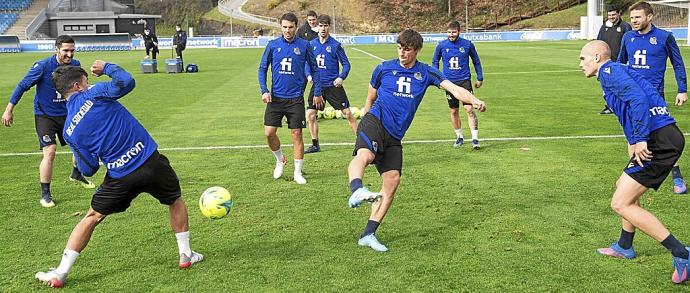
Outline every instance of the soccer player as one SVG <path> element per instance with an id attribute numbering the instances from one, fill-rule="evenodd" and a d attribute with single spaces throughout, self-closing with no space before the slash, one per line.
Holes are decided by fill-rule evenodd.
<path id="1" fill-rule="evenodd" d="M 448 39 L 442 41 L 437 45 L 433 56 L 432 65 L 435 68 L 439 68 L 439 61 L 443 60 L 443 73 L 453 83 L 464 88 L 469 92 L 473 92 L 472 87 L 471 74 L 469 64 L 470 57 L 477 75 L 477 80 L 474 86 L 479 89 L 483 83 L 483 73 L 480 60 L 474 45 L 471 41 L 461 38 L 459 34 L 460 24 L 458 21 L 451 21 L 447 26 Z M 461 124 L 458 112 L 460 104 L 460 101 L 452 96 L 451 92 L 446 92 L 450 112 L 451 122 L 457 136 L 453 147 L 459 147 L 464 143 L 464 139 L 461 128 Z M 471 103 L 463 103 L 463 107 L 468 117 L 468 122 L 472 138 L 472 146 L 474 150 L 478 150 L 480 146 L 478 138 L 478 119 Z"/>
<path id="2" fill-rule="evenodd" d="M 677 86 L 676 105 L 681 106 L 687 101 L 687 81 L 684 63 L 675 39 L 670 32 L 655 27 L 652 23 L 654 13 L 651 5 L 645 2 L 638 2 L 629 7 L 632 26 L 634 30 L 626 33 L 623 37 L 618 61 L 624 64 L 628 64 L 632 69 L 640 74 L 655 87 L 662 97 L 664 97 L 664 79 L 666 68 L 666 59 L 670 60 L 674 70 Z M 683 194 L 687 192 L 686 183 L 677 164 L 672 168 L 672 174 L 675 194 Z"/>
<path id="3" fill-rule="evenodd" d="M 75 43 L 72 37 L 65 35 L 61 35 L 55 40 L 56 54 L 36 62 L 16 87 L 2 116 L 2 122 L 4 126 L 9 127 L 13 124 L 13 111 L 25 92 L 37 85 L 34 101 L 35 126 L 40 148 L 42 151 L 43 157 L 39 166 L 39 172 L 41 191 L 41 197 L 40 202 L 43 207 L 55 207 L 50 188 L 53 171 L 53 163 L 55 158 L 58 140 L 63 147 L 65 143 L 62 133 L 67 113 L 64 97 L 57 93 L 51 82 L 51 75 L 58 66 L 67 65 L 80 66 L 79 60 L 74 59 Z M 78 182 L 86 188 L 95 188 L 94 184 L 88 181 L 79 171 L 73 157 L 73 169 L 69 180 Z"/>
<path id="4" fill-rule="evenodd" d="M 101 82 L 89 87 L 87 73 L 79 66 L 64 66 L 57 69 L 53 75 L 52 80 L 59 92 L 67 99 L 68 123 L 64 130 L 64 136 L 76 157 L 79 169 L 89 177 L 98 171 L 100 159 L 107 171 L 103 182 L 92 197 L 91 206 L 86 215 L 76 226 L 70 236 L 58 267 L 45 272 L 38 272 L 34 277 L 52 287 L 60 287 L 64 285 L 67 276 L 80 253 L 87 245 L 96 226 L 111 214 L 123 212 L 129 207 L 132 200 L 142 192 L 150 193 L 161 203 L 169 206 L 170 223 L 177 239 L 180 268 L 187 268 L 202 260 L 203 256 L 191 250 L 189 243 L 188 220 L 187 208 L 181 196 L 181 191 L 178 179 L 167 158 L 158 152 L 156 143 L 146 130 L 118 100 L 135 88 L 135 82 L 131 75 L 117 65 L 98 60 L 91 66 L 91 71 L 96 77 L 105 74 L 113 79 L 109 82 Z"/>
<path id="5" fill-rule="evenodd" d="M 262 56 L 258 71 L 258 78 L 262 96 L 262 101 L 267 104 L 264 116 L 264 131 L 268 145 L 277 160 L 272 177 L 276 179 L 281 178 L 284 167 L 288 160 L 281 150 L 281 143 L 277 133 L 277 128 L 282 126 L 282 119 L 286 116 L 293 142 L 293 150 L 295 167 L 293 175 L 293 180 L 299 184 L 306 184 L 306 180 L 302 174 L 302 169 L 304 153 L 304 145 L 302 135 L 302 128 L 306 127 L 304 100 L 303 96 L 307 81 L 304 69 L 306 64 L 310 66 L 314 80 L 321 80 L 312 48 L 306 40 L 300 38 L 296 38 L 295 33 L 298 21 L 296 16 L 292 13 L 286 13 L 279 18 L 283 35 L 268 43 Z M 320 83 L 314 82 L 314 100 L 322 100 Z M 266 84 L 268 67 L 271 66 L 272 78 L 271 90 L 269 91 Z"/>
<path id="6" fill-rule="evenodd" d="M 416 58 L 422 47 L 423 39 L 419 33 L 411 29 L 406 29 L 398 35 L 397 44 L 398 59 L 385 61 L 374 69 L 368 90 L 367 99 L 363 111 L 367 112 L 359 123 L 353 158 L 348 167 L 348 171 L 351 193 L 349 200 L 349 206 L 354 208 L 359 206 L 365 201 L 374 201 L 369 219 L 357 244 L 370 247 L 375 251 L 384 252 L 389 249 L 377 240 L 375 233 L 391 205 L 400 181 L 402 166 L 402 147 L 401 142 L 414 117 L 416 111 L 428 87 L 433 85 L 450 92 L 453 97 L 466 103 L 470 103 L 480 111 L 485 111 L 485 103 L 472 95 L 469 91 L 452 83 L 436 68 L 417 61 Z M 365 169 L 370 164 L 374 164 L 382 178 L 383 184 L 380 193 L 370 192 L 363 184 L 362 180 Z"/>
<path id="7" fill-rule="evenodd" d="M 607 9 L 607 21 L 600 29 L 596 40 L 601 40 L 607 43 L 611 50 L 612 60 L 617 60 L 621 45 L 622 38 L 624 34 L 632 29 L 630 25 L 621 19 L 620 9 L 616 6 L 610 4 Z M 600 114 L 614 114 L 606 105 Z"/>
<path id="8" fill-rule="evenodd" d="M 672 252 L 674 269 L 671 280 L 675 283 L 684 283 L 688 277 L 688 259 L 689 253 L 684 244 L 677 240 L 655 216 L 641 207 L 639 202 L 642 195 L 650 188 L 657 190 L 682 154 L 685 139 L 668 110 L 666 103 L 655 87 L 634 69 L 627 66 L 610 60 L 610 49 L 605 42 L 597 40 L 591 42 L 584 46 L 580 54 L 580 66 L 586 77 L 597 76 L 605 95 L 606 103 L 618 118 L 627 140 L 630 159 L 616 183 L 616 188 L 611 201 L 611 207 L 622 219 L 622 229 L 620 239 L 609 247 L 598 249 L 599 254 L 621 258 L 634 258 L 636 255 L 632 245 L 635 228 L 639 229 L 659 242 Z"/>
<path id="9" fill-rule="evenodd" d="M 347 78 L 350 70 L 350 64 L 344 49 L 340 43 L 330 36 L 331 17 L 327 15 L 320 15 L 317 20 L 319 33 L 319 38 L 311 41 L 310 44 L 314 49 L 317 65 L 320 72 L 321 80 L 312 82 L 321 83 L 323 97 L 335 110 L 342 110 L 343 114 L 346 118 L 352 131 L 356 134 L 357 124 L 356 120 L 351 111 L 349 101 L 342 82 Z M 319 138 L 319 128 L 317 118 L 317 110 L 323 110 L 324 106 L 323 99 L 317 100 L 314 99 L 314 87 L 313 85 L 309 95 L 307 113 L 308 126 L 312 140 L 312 145 L 305 152 L 306 154 L 320 151 Z M 311 79 L 308 65 L 305 69 L 308 75 L 308 79 Z M 340 71 L 340 64 L 342 64 L 342 71 Z"/>

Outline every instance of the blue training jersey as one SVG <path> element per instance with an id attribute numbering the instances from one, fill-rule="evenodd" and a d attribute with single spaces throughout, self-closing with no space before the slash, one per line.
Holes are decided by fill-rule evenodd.
<path id="1" fill-rule="evenodd" d="M 113 79 L 109 82 L 98 82 L 87 90 L 73 94 L 67 103 L 68 113 L 63 134 L 76 158 L 78 170 L 87 176 L 92 176 L 99 168 L 99 159 L 107 169 L 107 175 L 115 179 L 122 178 L 139 168 L 157 149 L 157 144 L 145 129 L 122 104 L 116 101 L 134 89 L 135 82 L 131 75 L 117 65 L 107 63 L 104 69 L 104 73 Z"/>
<path id="2" fill-rule="evenodd" d="M 402 67 L 397 59 L 382 62 L 382 63 L 375 68 L 372 74 L 370 85 L 377 90 L 377 96 L 375 101 L 369 112 L 381 121 L 384 127 L 392 137 L 402 140 L 412 121 L 416 111 L 428 87 L 434 85 L 438 87 L 443 80 L 446 80 L 445 76 L 439 70 L 421 62 L 417 61 L 413 67 L 409 69 Z"/>
<path id="3" fill-rule="evenodd" d="M 316 62 L 313 50 L 306 40 L 296 37 L 289 43 L 283 36 L 273 40 L 268 43 L 262 56 L 258 71 L 258 79 L 262 94 L 269 92 L 275 97 L 284 99 L 303 98 L 303 96 L 307 81 L 304 69 L 306 64 L 311 67 L 314 80 L 320 80 L 320 76 L 316 66 Z M 271 90 L 269 91 L 266 84 L 268 67 L 271 66 L 272 78 Z M 321 96 L 321 90 L 320 83 L 315 83 L 314 92 L 316 96 Z"/>
<path id="4" fill-rule="evenodd" d="M 646 34 L 641 34 L 637 31 L 629 31 L 623 35 L 620 52 L 617 59 L 621 63 L 627 64 L 634 70 L 646 78 L 657 90 L 664 97 L 664 79 L 666 68 L 666 59 L 669 58 L 673 67 L 678 88 L 678 93 L 683 93 L 687 92 L 687 81 L 685 67 L 676 41 L 671 32 L 659 29 L 652 25 L 652 29 Z"/>
<path id="5" fill-rule="evenodd" d="M 443 60 L 443 73 L 449 80 L 455 83 L 460 81 L 472 79 L 469 64 L 469 59 L 471 58 L 477 76 L 477 80 L 483 81 L 483 73 L 480 59 L 473 43 L 469 40 L 458 37 L 454 42 L 447 39 L 438 43 L 435 50 L 432 61 L 432 67 L 439 68 L 439 61 Z"/>
<path id="6" fill-rule="evenodd" d="M 341 43 L 329 36 L 327 40 L 322 44 L 318 37 L 309 42 L 314 51 L 316 62 L 320 74 L 321 88 L 334 87 L 333 81 L 339 77 L 345 80 L 347 77 L 351 68 L 349 60 Z M 311 75 L 311 71 L 307 63 L 305 67 L 305 71 L 307 75 Z M 342 72 L 340 69 L 340 64 L 342 64 Z"/>
<path id="7" fill-rule="evenodd" d="M 599 70 L 598 79 L 604 92 L 604 98 L 608 106 L 617 116 L 629 144 L 633 144 L 643 141 L 647 141 L 651 132 L 675 122 L 674 118 L 670 115 L 666 103 L 655 87 L 646 80 L 646 78 L 630 67 L 613 61 L 607 61 Z"/>
<path id="8" fill-rule="evenodd" d="M 17 105 L 25 92 L 32 88 L 35 84 L 37 87 L 34 99 L 34 115 L 63 116 L 67 115 L 67 111 L 65 105 L 66 100 L 62 96 L 58 94 L 52 83 L 52 74 L 59 65 L 56 54 L 34 63 L 25 76 L 17 85 L 10 98 L 10 103 Z M 80 66 L 80 62 L 73 58 L 69 65 Z"/>

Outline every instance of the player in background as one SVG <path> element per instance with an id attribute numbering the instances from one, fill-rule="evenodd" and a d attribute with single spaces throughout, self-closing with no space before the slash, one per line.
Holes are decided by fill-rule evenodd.
<path id="1" fill-rule="evenodd" d="M 448 39 L 442 41 L 437 45 L 433 56 L 432 65 L 435 68 L 439 68 L 439 61 L 443 60 L 443 73 L 450 81 L 459 86 L 465 88 L 468 92 L 473 92 L 469 61 L 471 57 L 477 77 L 474 86 L 479 89 L 483 83 L 483 73 L 480 59 L 474 45 L 471 41 L 461 38 L 459 32 L 461 24 L 457 21 L 451 21 L 447 26 Z M 461 128 L 461 122 L 459 116 L 460 101 L 454 98 L 450 92 L 446 92 L 450 113 L 451 122 L 457 136 L 456 141 L 452 146 L 459 147 L 464 143 L 464 139 Z M 463 107 L 468 118 L 468 122 L 472 138 L 472 146 L 477 151 L 480 147 L 478 136 L 478 118 L 474 111 L 472 104 L 463 102 Z"/>
<path id="2" fill-rule="evenodd" d="M 277 128 L 282 126 L 282 118 L 287 117 L 288 127 L 291 131 L 295 167 L 293 175 L 293 180 L 299 184 L 306 184 L 306 180 L 302 174 L 302 169 L 304 153 L 304 145 L 302 135 L 302 128 L 306 128 L 304 100 L 303 94 L 307 83 L 306 75 L 304 71 L 305 65 L 310 66 L 314 80 L 321 80 L 312 48 L 306 40 L 296 37 L 295 32 L 298 21 L 296 16 L 292 13 L 286 13 L 280 19 L 282 35 L 268 43 L 262 56 L 258 71 L 258 78 L 262 96 L 262 101 L 267 104 L 264 116 L 264 133 L 267 139 L 267 143 L 276 158 L 276 164 L 273 174 L 273 178 L 277 179 L 281 177 L 287 160 L 280 149 L 281 143 L 277 133 Z M 321 100 L 321 84 L 317 82 L 314 85 L 314 100 Z M 271 67 L 272 79 L 271 90 L 269 91 L 266 84 L 268 68 Z"/>
<path id="3" fill-rule="evenodd" d="M 687 78 L 683 60 L 679 48 L 673 35 L 668 31 L 656 28 L 652 23 L 654 13 L 650 4 L 641 1 L 632 5 L 629 9 L 633 30 L 626 33 L 623 37 L 618 62 L 629 65 L 631 69 L 639 73 L 658 90 L 661 96 L 665 98 L 664 89 L 664 78 L 666 70 L 666 60 L 669 59 L 673 67 L 677 86 L 676 105 L 681 107 L 687 100 Z M 677 162 L 672 171 L 674 193 L 683 194 L 687 192 L 686 183 Z"/>
<path id="4" fill-rule="evenodd" d="M 604 25 L 602 25 L 597 36 L 597 40 L 601 40 L 607 43 L 611 50 L 612 56 L 611 60 L 618 60 L 618 54 L 620 50 L 622 38 L 624 34 L 632 29 L 630 25 L 621 19 L 620 9 L 616 6 L 610 4 L 607 9 L 607 20 Z M 614 113 L 605 105 L 604 108 L 600 113 L 605 115 Z"/>
<path id="5" fill-rule="evenodd" d="M 317 20 L 318 16 L 316 12 L 312 10 L 307 12 L 307 17 L 305 22 L 303 26 L 299 27 L 297 31 L 297 37 L 310 41 L 318 37 L 318 33 Z"/>
<path id="6" fill-rule="evenodd" d="M 317 119 L 317 110 L 323 110 L 324 106 L 324 98 L 335 110 L 341 110 L 343 114 L 346 118 L 352 130 L 356 135 L 357 123 L 355 118 L 350 110 L 350 105 L 348 97 L 343 86 L 343 82 L 348 76 L 350 69 L 350 63 L 343 47 L 339 42 L 330 36 L 331 22 L 331 17 L 327 15 L 322 15 L 318 17 L 317 23 L 319 37 L 311 41 L 310 44 L 314 50 L 318 69 L 321 77 L 320 81 L 312 81 L 321 83 L 322 93 L 323 99 L 318 100 L 314 99 L 314 84 L 309 94 L 307 112 L 308 127 L 312 138 L 312 145 L 305 152 L 305 154 L 312 153 L 320 151 L 319 138 L 319 127 Z M 308 76 L 308 80 L 311 80 L 311 72 L 308 65 L 305 69 Z M 340 64 L 342 64 L 342 72 L 340 69 Z"/>
<path id="7" fill-rule="evenodd" d="M 76 157 L 79 169 L 90 177 L 97 172 L 102 161 L 107 171 L 103 182 L 92 197 L 91 206 L 86 215 L 75 227 L 70 236 L 58 267 L 45 272 L 38 272 L 34 277 L 52 287 L 62 287 L 72 267 L 82 250 L 86 247 L 96 226 L 111 214 L 123 212 L 129 207 L 132 200 L 142 192 L 150 193 L 161 203 L 169 206 L 170 222 L 178 243 L 180 268 L 187 268 L 203 259 L 202 255 L 192 251 L 189 244 L 188 217 L 186 206 L 182 198 L 178 178 L 166 157 L 158 152 L 156 143 L 146 130 L 118 100 L 133 90 L 135 86 L 135 82 L 131 75 L 117 65 L 96 60 L 90 70 L 96 77 L 105 74 L 113 79 L 109 82 L 96 83 L 92 88 L 88 83 L 87 73 L 79 66 L 64 66 L 57 69 L 52 79 L 58 91 L 67 99 L 68 123 L 64 130 L 64 136 Z"/>
<path id="8" fill-rule="evenodd" d="M 655 87 L 635 70 L 627 66 L 610 60 L 610 49 L 605 42 L 597 40 L 591 42 L 584 46 L 580 54 L 580 67 L 586 77 L 597 77 L 604 92 L 606 103 L 618 118 L 627 140 L 630 159 L 616 183 L 616 188 L 611 201 L 611 208 L 623 219 L 621 237 L 609 247 L 598 249 L 599 254 L 627 259 L 636 257 L 632 244 L 635 228 L 639 229 L 659 242 L 673 254 L 673 265 L 672 282 L 677 283 L 684 283 L 688 277 L 689 252 L 685 245 L 676 239 L 654 215 L 640 206 L 640 198 L 650 188 L 657 190 L 666 178 L 683 151 L 685 140 L 683 135 L 676 125 L 675 121 L 668 111 L 666 103 Z"/>
<path id="9" fill-rule="evenodd" d="M 423 39 L 419 33 L 410 29 L 406 29 L 398 35 L 397 44 L 398 59 L 384 61 L 374 69 L 369 86 L 363 117 L 359 124 L 353 157 L 348 169 L 351 194 L 348 205 L 353 208 L 360 206 L 365 201 L 373 201 L 371 214 L 363 232 L 358 241 L 358 245 L 371 247 L 375 251 L 384 252 L 388 250 L 375 236 L 376 231 L 391 205 L 400 182 L 403 156 L 401 141 L 410 125 L 428 87 L 433 85 L 450 92 L 453 97 L 466 103 L 470 103 L 480 111 L 485 111 L 485 104 L 463 88 L 451 83 L 438 69 L 418 61 L 416 58 L 422 47 Z M 362 183 L 365 167 L 374 163 L 382 179 L 383 185 L 379 193 L 370 192 Z"/>
<path id="10" fill-rule="evenodd" d="M 50 188 L 53 172 L 53 164 L 56 153 L 58 140 L 63 147 L 65 144 L 62 132 L 67 113 L 65 105 L 65 100 L 55 89 L 51 81 L 51 75 L 58 66 L 67 65 L 80 66 L 79 60 L 74 59 L 75 43 L 72 37 L 65 35 L 61 35 L 55 40 L 56 54 L 36 62 L 16 87 L 2 116 L 2 124 L 7 127 L 12 126 L 14 116 L 13 111 L 25 92 L 35 86 L 37 87 L 34 102 L 35 126 L 40 148 L 43 156 L 39 166 L 39 176 L 41 191 L 41 197 L 40 202 L 43 207 L 55 207 Z M 69 180 L 78 182 L 86 188 L 95 188 L 94 184 L 88 181 L 79 171 L 73 158 L 73 169 Z"/>

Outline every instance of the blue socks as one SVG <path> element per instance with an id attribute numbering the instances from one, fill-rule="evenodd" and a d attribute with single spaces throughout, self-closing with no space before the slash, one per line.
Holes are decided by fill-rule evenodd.
<path id="1" fill-rule="evenodd" d="M 362 179 L 358 178 L 354 178 L 350 183 L 351 194 L 355 192 L 358 189 L 363 187 Z"/>
<path id="2" fill-rule="evenodd" d="M 360 237 L 361 238 L 375 233 L 380 224 L 379 222 L 372 220 L 368 220 L 367 224 L 364 231 Z"/>

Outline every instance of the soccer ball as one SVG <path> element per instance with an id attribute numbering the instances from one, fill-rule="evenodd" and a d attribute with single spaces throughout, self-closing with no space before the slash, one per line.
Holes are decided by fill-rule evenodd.
<path id="1" fill-rule="evenodd" d="M 330 107 L 326 107 L 324 110 L 324 118 L 327 119 L 332 119 L 336 116 L 334 108 Z"/>
<path id="2" fill-rule="evenodd" d="M 317 119 L 322 119 L 324 116 L 324 111 L 318 110 L 317 113 Z"/>
<path id="3" fill-rule="evenodd" d="M 216 186 L 217 187 L 211 187 L 205 190 L 202 194 L 199 200 L 199 206 L 202 214 L 208 218 L 215 219 L 219 219 L 224 217 L 228 215 L 231 210 L 233 203 L 231 195 L 225 188 Z"/>
<path id="4" fill-rule="evenodd" d="M 335 118 L 339 119 L 343 118 L 343 114 L 341 110 L 335 110 Z"/>
<path id="5" fill-rule="evenodd" d="M 359 119 L 361 117 L 360 114 L 361 116 L 360 109 L 357 107 L 350 107 L 351 112 L 352 114 L 355 119 Z"/>

